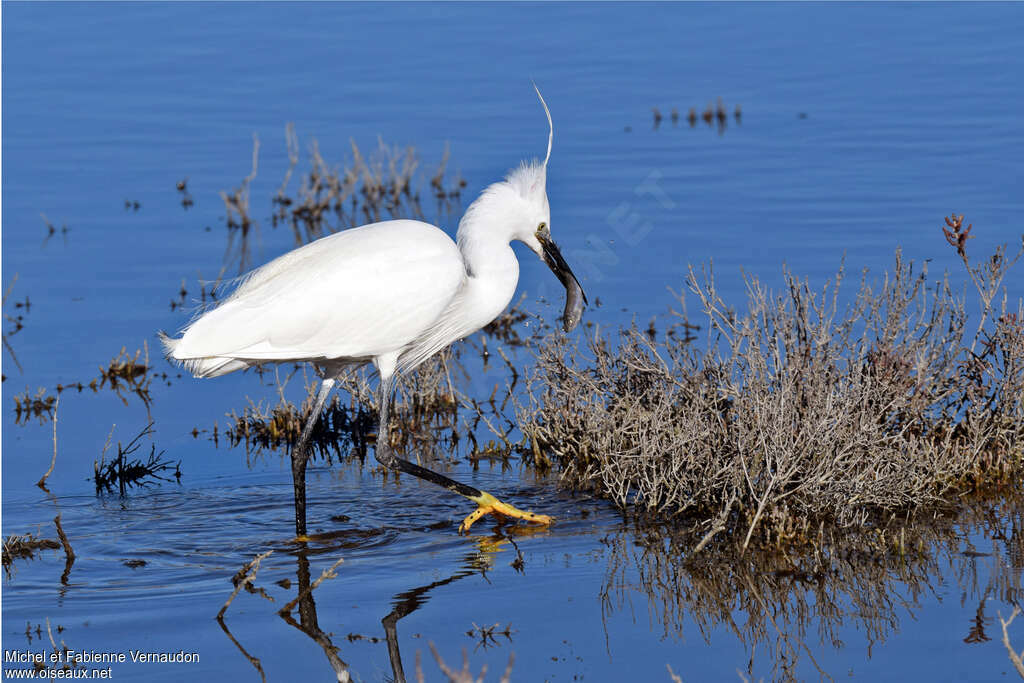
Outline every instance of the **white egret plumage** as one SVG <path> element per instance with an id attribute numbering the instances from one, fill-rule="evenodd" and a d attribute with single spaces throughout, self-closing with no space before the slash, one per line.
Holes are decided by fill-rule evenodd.
<path id="1" fill-rule="evenodd" d="M 387 436 L 388 414 L 396 372 L 408 372 L 448 345 L 484 327 L 502 313 L 514 296 L 520 268 L 510 243 L 516 239 L 528 245 L 554 272 L 568 291 L 563 321 L 567 332 L 579 322 L 586 300 L 582 288 L 551 237 L 546 172 L 554 135 L 549 109 L 537 90 L 549 124 L 547 153 L 543 162 L 523 163 L 502 181 L 489 185 L 465 212 L 457 230 L 457 243 L 436 226 L 413 220 L 384 221 L 338 232 L 288 252 L 246 275 L 231 295 L 188 325 L 177 340 L 160 334 L 168 357 L 181 362 L 197 377 L 214 377 L 262 363 L 313 362 L 324 379 L 291 458 L 296 507 L 296 534 L 305 536 L 305 473 L 311 432 L 337 379 L 352 366 L 373 362 L 380 376 L 380 424 L 374 455 L 380 463 L 437 484 L 473 500 L 479 506 L 459 526 L 462 532 L 487 513 L 547 524 L 551 518 L 514 508 L 481 491 L 397 457 L 389 448 Z"/>

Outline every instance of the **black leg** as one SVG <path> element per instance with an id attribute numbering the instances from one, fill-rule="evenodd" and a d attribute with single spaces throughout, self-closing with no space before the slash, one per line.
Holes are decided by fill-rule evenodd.
<path id="1" fill-rule="evenodd" d="M 386 377 L 382 375 L 379 389 L 380 419 L 375 450 L 375 456 L 378 462 L 389 469 L 398 470 L 440 486 L 453 492 L 471 499 L 476 500 L 482 496 L 483 492 L 473 487 L 466 485 L 433 471 L 397 457 L 390 449 L 388 425 L 391 395 L 394 384 L 394 374 Z"/>
<path id="2" fill-rule="evenodd" d="M 547 516 L 521 510 L 500 501 L 490 494 L 467 485 L 398 457 L 391 451 L 388 435 L 388 420 L 394 377 L 392 372 L 382 372 L 380 388 L 380 423 L 375 451 L 375 457 L 381 464 L 390 469 L 396 469 L 437 485 L 472 500 L 478 507 L 460 524 L 459 533 L 467 532 L 474 522 L 487 514 L 495 514 L 500 516 L 520 519 L 539 524 L 550 524 L 553 519 Z"/>
<path id="3" fill-rule="evenodd" d="M 306 419 L 300 438 L 293 449 L 291 456 L 295 505 L 295 521 L 296 535 L 303 538 L 306 534 L 306 484 L 305 479 L 306 467 L 311 451 L 309 443 L 313 428 L 318 420 L 335 382 L 334 378 L 327 378 L 322 381 L 315 403 Z"/>

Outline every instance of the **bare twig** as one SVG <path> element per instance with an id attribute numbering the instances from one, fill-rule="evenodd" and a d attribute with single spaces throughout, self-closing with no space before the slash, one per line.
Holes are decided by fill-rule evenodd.
<path id="1" fill-rule="evenodd" d="M 332 566 L 324 570 L 322 574 L 305 590 L 301 592 L 291 601 L 284 606 L 278 613 L 284 615 L 288 614 L 298 603 L 302 599 L 313 592 L 324 580 L 329 579 L 336 578 L 337 574 L 334 570 L 345 560 L 340 557 Z"/>
<path id="2" fill-rule="evenodd" d="M 61 581 L 63 585 L 67 585 L 70 572 L 76 558 L 75 553 L 62 527 L 60 513 L 55 517 L 54 521 L 58 537 L 64 549 L 66 557 L 66 561 L 64 570 L 62 574 Z"/>
<path id="3" fill-rule="evenodd" d="M 1008 628 L 1021 611 L 1020 607 L 1015 606 L 1008 620 L 1003 619 L 1001 613 L 999 613 L 1003 636 L 1002 641 L 1007 650 L 1010 659 L 1021 678 L 1024 679 L 1024 649 L 1018 654 L 1012 645 L 1009 638 Z"/>
<path id="4" fill-rule="evenodd" d="M 58 419 L 59 395 L 54 404 L 52 419 L 53 431 L 52 441 L 53 443 L 53 453 L 51 463 L 49 468 L 46 472 L 36 484 L 41 489 L 46 490 L 45 482 L 53 471 L 55 467 L 57 456 L 57 425 Z"/>
<path id="5" fill-rule="evenodd" d="M 265 683 L 266 677 L 260 660 L 249 653 L 233 635 L 227 626 L 226 622 L 222 619 L 218 617 L 218 622 L 222 629 L 236 647 L 256 669 L 259 673 L 261 677 L 261 681 Z"/>
<path id="6" fill-rule="evenodd" d="M 720 533 L 727 529 L 726 521 L 729 514 L 736 499 L 736 492 L 734 490 L 728 502 L 723 508 L 719 516 L 714 522 L 711 529 L 705 534 L 697 545 L 693 549 L 692 554 L 697 554 Z"/>
<path id="7" fill-rule="evenodd" d="M 467 651 L 464 647 L 462 651 L 463 659 L 463 667 L 459 670 L 454 670 L 449 667 L 442 658 L 433 643 L 429 642 L 429 647 L 440 669 L 450 683 L 483 683 L 487 670 L 486 663 L 482 668 L 479 675 L 475 676 L 471 673 Z M 514 654 L 510 654 L 509 661 L 500 683 L 509 683 L 514 661 Z M 423 682 L 423 676 L 418 652 L 417 651 L 416 664 L 416 672 L 419 681 Z"/>
<path id="8" fill-rule="evenodd" d="M 245 565 L 235 576 L 242 575 L 244 576 L 236 582 L 234 590 L 216 616 L 217 621 L 222 621 L 225 613 L 231 603 L 240 591 L 246 586 L 253 583 L 261 561 L 272 554 L 274 550 L 270 550 L 263 553 L 259 554 L 252 560 Z"/>
<path id="9" fill-rule="evenodd" d="M 47 633 L 55 654 L 63 650 L 59 650 L 54 638 L 49 618 L 47 616 L 45 620 L 46 625 Z"/>
<path id="10" fill-rule="evenodd" d="M 2 335 L 2 342 L 4 347 L 8 352 L 18 369 L 23 372 L 21 365 L 13 349 L 8 341 L 8 336 L 5 331 Z M 2 298 L 2 306 L 5 308 L 9 297 L 18 278 L 18 274 L 15 273 L 10 283 L 4 291 Z M 20 327 L 20 321 L 10 316 L 6 316 L 8 320 L 16 323 L 15 333 Z"/>

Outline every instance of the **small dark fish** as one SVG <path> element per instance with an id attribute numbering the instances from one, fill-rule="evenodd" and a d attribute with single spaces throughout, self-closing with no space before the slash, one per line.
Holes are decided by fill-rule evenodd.
<path id="1" fill-rule="evenodd" d="M 581 287 L 574 277 L 566 285 L 566 299 L 563 317 L 563 323 L 565 331 L 570 331 L 580 322 L 586 303 L 585 295 Z"/>
<path id="2" fill-rule="evenodd" d="M 549 234 L 546 230 L 537 232 L 537 237 L 542 247 L 544 261 L 549 267 L 566 289 L 566 302 L 563 317 L 563 325 L 566 332 L 570 331 L 580 322 L 587 300 L 580 284 L 555 243 L 551 239 Z"/>

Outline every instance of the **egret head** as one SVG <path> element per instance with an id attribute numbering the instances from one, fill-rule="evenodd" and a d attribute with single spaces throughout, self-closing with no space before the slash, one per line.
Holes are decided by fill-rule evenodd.
<path id="1" fill-rule="evenodd" d="M 464 253 L 474 244 L 481 244 L 496 239 L 523 242 L 547 264 L 567 289 L 567 299 L 563 319 L 564 328 L 568 331 L 574 328 L 581 318 L 586 299 L 581 286 L 551 236 L 550 208 L 546 191 L 546 170 L 551 151 L 553 136 L 553 127 L 550 112 L 538 88 L 534 85 L 548 119 L 549 127 L 547 153 L 543 161 L 525 162 L 508 174 L 505 180 L 491 185 L 468 208 L 459 225 L 458 242 Z"/>
<path id="2" fill-rule="evenodd" d="M 525 162 L 508 175 L 505 182 L 510 190 L 513 201 L 508 213 L 511 223 L 510 227 L 512 231 L 511 239 L 521 241 L 531 248 L 537 255 L 543 258 L 543 248 L 538 234 L 543 234 L 550 238 L 550 209 L 546 191 L 546 167 L 538 161 Z"/>
<path id="3" fill-rule="evenodd" d="M 553 127 L 550 111 L 535 83 L 534 87 L 543 107 L 549 124 L 547 152 L 543 163 L 524 164 L 510 174 L 506 181 L 522 199 L 523 220 L 513 236 L 528 245 L 552 270 L 566 289 L 567 297 L 563 318 L 565 331 L 573 329 L 581 318 L 583 309 L 587 301 L 581 286 L 551 236 L 549 203 L 546 193 L 546 169 L 550 156 L 553 138 Z"/>

